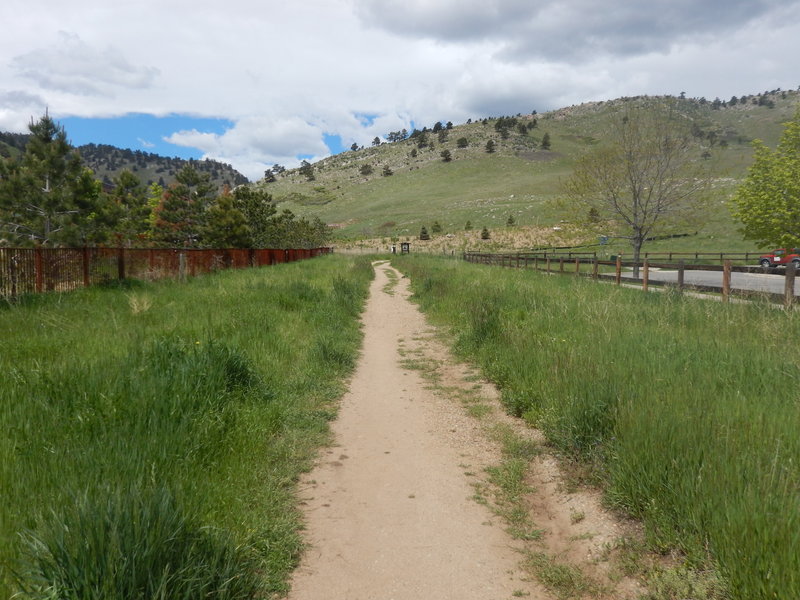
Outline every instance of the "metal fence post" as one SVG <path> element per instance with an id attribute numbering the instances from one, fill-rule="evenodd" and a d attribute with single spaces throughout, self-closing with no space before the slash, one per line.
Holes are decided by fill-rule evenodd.
<path id="1" fill-rule="evenodd" d="M 118 250 L 118 254 L 117 258 L 118 264 L 118 280 L 125 280 L 125 261 L 124 248 L 120 247 Z"/>
<path id="2" fill-rule="evenodd" d="M 89 256 L 89 250 L 86 246 L 82 250 L 82 265 L 83 279 L 84 287 L 89 287 L 91 282 L 90 281 Z"/>
<path id="3" fill-rule="evenodd" d="M 36 293 L 41 293 L 43 289 L 43 279 L 44 281 L 42 248 L 37 246 L 34 252 L 35 287 Z"/>

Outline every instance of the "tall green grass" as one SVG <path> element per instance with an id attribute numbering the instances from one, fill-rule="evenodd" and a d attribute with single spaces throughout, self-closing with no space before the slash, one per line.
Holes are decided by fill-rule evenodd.
<path id="1" fill-rule="evenodd" d="M 361 337 L 357 320 L 372 272 L 368 261 L 328 257 L 256 270 L 224 272 L 182 284 L 129 282 L 114 289 L 89 289 L 63 295 L 42 295 L 0 308 L 0 428 L 2 502 L 0 506 L 0 597 L 92 599 L 129 598 L 253 598 L 286 590 L 287 573 L 295 566 L 301 546 L 294 494 L 296 475 L 307 467 L 315 447 L 326 439 L 327 423 L 334 414 L 333 400 L 343 391 L 342 380 L 353 367 Z"/>
<path id="2" fill-rule="evenodd" d="M 757 304 L 731 305 L 682 297 L 672 293 L 650 294 L 579 279 L 414 257 L 397 259 L 396 265 L 410 276 L 419 304 L 436 320 L 451 327 L 458 352 L 481 364 L 487 375 L 500 385 L 507 409 L 542 428 L 556 448 L 593 465 L 611 503 L 645 520 L 651 545 L 658 549 L 680 548 L 695 565 L 714 564 L 726 580 L 733 599 L 800 598 L 800 362 L 796 355 L 800 329 L 800 315 Z"/>

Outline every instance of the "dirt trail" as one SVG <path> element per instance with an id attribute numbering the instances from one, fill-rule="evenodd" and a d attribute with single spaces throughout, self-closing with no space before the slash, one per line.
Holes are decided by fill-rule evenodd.
<path id="1" fill-rule="evenodd" d="M 323 451 L 317 467 L 300 483 L 306 517 L 308 549 L 293 578 L 289 600 L 456 600 L 508 600 L 514 597 L 554 598 L 521 567 L 526 546 L 506 533 L 504 523 L 488 507 L 475 501 L 475 485 L 488 465 L 500 462 L 500 448 L 486 436 L 486 421 L 469 417 L 462 405 L 447 396 L 448 386 L 440 380 L 435 387 L 424 377 L 427 368 L 438 368 L 450 382 L 458 380 L 464 389 L 481 387 L 467 381 L 463 367 L 458 367 L 434 341 L 424 317 L 409 300 L 408 281 L 387 264 L 378 264 L 363 320 L 365 336 L 362 356 L 333 426 L 335 445 Z M 530 503 L 532 511 L 558 520 L 558 539 L 576 532 L 570 525 L 574 508 L 555 486 L 549 486 L 547 499 L 538 494 Z M 583 517 L 583 527 L 605 528 L 612 540 L 614 525 Z M 556 552 L 573 552 L 591 558 L 592 548 L 565 549 L 562 542 Z M 543 465 L 547 481 L 555 477 L 552 466 Z M 582 515 L 595 514 L 581 498 Z M 494 408 L 496 420 L 507 418 Z"/>

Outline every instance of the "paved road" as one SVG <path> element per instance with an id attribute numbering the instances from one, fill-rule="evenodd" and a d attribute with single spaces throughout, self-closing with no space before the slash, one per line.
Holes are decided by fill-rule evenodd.
<path id="1" fill-rule="evenodd" d="M 784 276 L 779 274 L 746 273 L 735 272 L 731 273 L 731 287 L 735 289 L 782 294 L 784 293 Z M 694 270 L 685 270 L 684 275 L 684 284 L 722 287 L 722 272 Z M 649 281 L 672 282 L 677 282 L 677 271 L 650 269 Z M 632 278 L 632 272 L 623 272 L 622 277 L 628 279 Z M 795 296 L 800 296 L 800 285 L 796 285 Z"/>

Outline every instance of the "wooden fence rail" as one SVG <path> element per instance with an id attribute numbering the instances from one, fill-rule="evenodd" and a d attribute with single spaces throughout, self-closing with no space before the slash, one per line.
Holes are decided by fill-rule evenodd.
<path id="1" fill-rule="evenodd" d="M 497 266 L 530 269 L 559 274 L 571 274 L 590 277 L 594 279 L 611 279 L 619 286 L 624 279 L 627 283 L 641 284 L 644 291 L 648 291 L 650 285 L 671 285 L 682 291 L 687 288 L 721 293 L 723 302 L 728 302 L 732 294 L 754 294 L 753 290 L 736 290 L 731 287 L 731 274 L 736 272 L 741 273 L 762 273 L 781 274 L 785 276 L 782 293 L 766 293 L 766 295 L 781 300 L 787 308 L 796 301 L 795 292 L 796 267 L 792 262 L 784 268 L 766 268 L 758 266 L 734 265 L 731 253 L 727 253 L 728 258 L 722 258 L 722 264 L 691 264 L 682 259 L 677 263 L 653 262 L 648 256 L 640 263 L 622 261 L 622 256 L 617 256 L 611 261 L 598 260 L 596 257 L 588 258 L 555 254 L 533 253 L 495 254 L 468 252 L 462 256 L 468 262 Z M 722 272 L 722 286 L 685 283 L 685 271 L 701 271 Z M 653 281 L 651 269 L 664 269 L 676 271 L 676 282 Z M 623 269 L 637 267 L 640 271 L 639 278 L 623 277 Z M 663 253 L 675 256 L 696 256 L 704 253 Z M 613 267 L 613 272 L 601 273 L 600 266 Z M 722 253 L 713 253 L 716 258 Z M 758 253 L 748 253 L 754 257 Z"/>
<path id="2" fill-rule="evenodd" d="M 0 248 L 0 296 L 10 298 L 25 294 L 49 291 L 67 291 L 113 280 L 126 278 L 153 279 L 194 276 L 222 269 L 264 266 L 310 258 L 331 252 L 331 248 L 297 249 L 199 249 L 83 248 Z"/>

